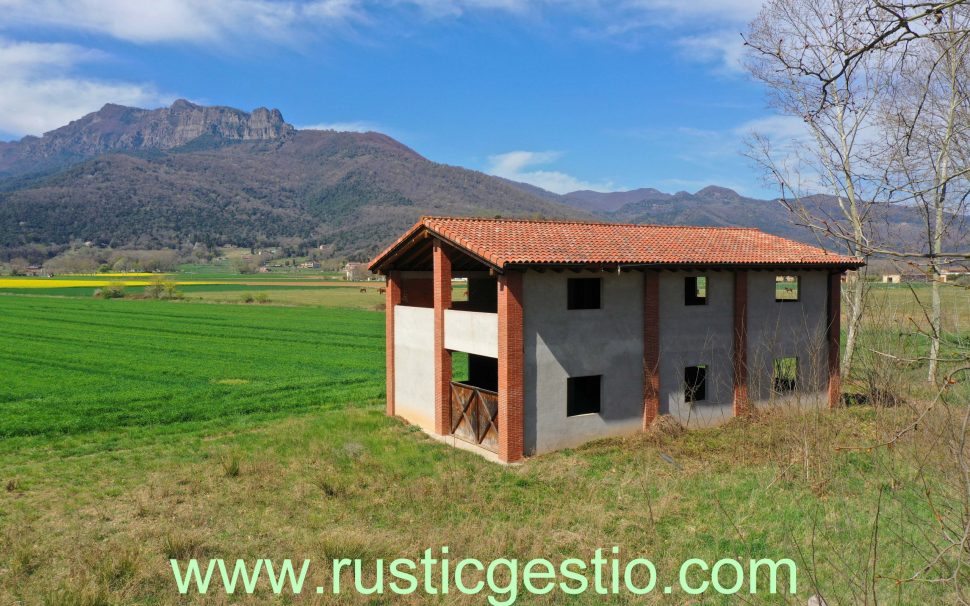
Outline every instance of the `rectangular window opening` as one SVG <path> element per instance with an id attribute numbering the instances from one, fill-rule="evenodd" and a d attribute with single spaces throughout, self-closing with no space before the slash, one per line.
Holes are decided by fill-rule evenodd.
<path id="1" fill-rule="evenodd" d="M 455 352 L 451 352 L 452 368 L 452 382 L 468 383 L 470 378 L 469 371 L 469 354 L 465 352 L 453 351 Z"/>
<path id="2" fill-rule="evenodd" d="M 469 299 L 469 284 L 467 279 L 452 279 L 452 302 L 455 303 L 467 302 Z"/>
<path id="3" fill-rule="evenodd" d="M 567 307 L 570 310 L 589 309 L 600 309 L 601 303 L 601 278 L 570 278 L 567 282 Z"/>
<path id="4" fill-rule="evenodd" d="M 569 417 L 588 414 L 599 414 L 601 409 L 601 375 L 593 376 L 571 377 L 567 378 L 567 413 Z"/>
<path id="5" fill-rule="evenodd" d="M 706 373 L 707 369 L 706 365 L 697 365 L 684 368 L 684 399 L 686 403 L 700 402 L 706 400 Z"/>
<path id="6" fill-rule="evenodd" d="M 708 288 L 708 279 L 704 276 L 692 276 L 685 278 L 685 305 L 705 305 L 707 302 Z"/>
<path id="7" fill-rule="evenodd" d="M 775 284 L 776 302 L 795 302 L 799 301 L 800 295 L 800 280 L 798 276 L 785 276 L 779 275 L 775 277 Z"/>
<path id="8" fill-rule="evenodd" d="M 781 394 L 795 391 L 797 387 L 797 379 L 798 361 L 796 357 L 782 357 L 774 360 L 773 367 L 773 388 L 776 393 Z"/>
<path id="9" fill-rule="evenodd" d="M 452 382 L 459 383 L 489 391 L 497 392 L 498 384 L 498 359 L 480 355 L 457 351 L 451 351 L 452 371 Z"/>

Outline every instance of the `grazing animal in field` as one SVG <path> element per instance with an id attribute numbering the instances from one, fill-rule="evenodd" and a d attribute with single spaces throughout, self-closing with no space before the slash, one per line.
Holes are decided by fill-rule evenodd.
<path id="1" fill-rule="evenodd" d="M 386 288 L 379 288 L 378 291 L 379 294 L 385 294 L 386 292 Z"/>
<path id="2" fill-rule="evenodd" d="M 365 288 L 361 288 L 360 291 L 362 293 L 366 293 L 367 291 L 367 289 Z"/>

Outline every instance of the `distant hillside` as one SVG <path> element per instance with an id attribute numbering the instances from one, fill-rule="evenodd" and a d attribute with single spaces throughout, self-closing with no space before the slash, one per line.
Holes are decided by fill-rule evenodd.
<path id="1" fill-rule="evenodd" d="M 692 194 L 683 191 L 672 194 L 649 188 L 615 192 L 576 191 L 558 196 L 547 191 L 549 201 L 558 201 L 588 212 L 605 221 L 681 225 L 756 227 L 770 233 L 812 244 L 834 247 L 833 241 L 824 239 L 823 235 L 799 224 L 799 220 L 779 200 L 767 200 L 745 197 L 730 189 L 711 185 Z M 888 209 L 882 207 L 868 217 L 870 230 L 881 238 L 905 244 L 911 249 L 922 249 L 925 239 L 925 221 L 919 209 L 912 206 L 899 205 Z M 837 218 L 841 216 L 837 198 L 826 195 L 813 195 L 802 201 L 815 217 Z M 970 238 L 962 229 L 952 229 L 948 245 L 966 247 Z"/>
<path id="2" fill-rule="evenodd" d="M 188 242 L 247 245 L 288 239 L 329 246 L 333 253 L 360 259 L 368 257 L 424 214 L 488 215 L 565 217 L 588 216 L 583 211 L 527 193 L 502 180 L 474 171 L 432 162 L 383 134 L 298 130 L 285 123 L 277 110 L 258 109 L 250 114 L 229 108 L 207 108 L 179 100 L 169 108 L 146 110 L 111 105 L 42 136 L 0 144 L 0 248 L 29 244 L 62 244 L 78 240 L 113 246 L 163 247 Z"/>
<path id="3" fill-rule="evenodd" d="M 598 218 L 605 221 L 716 226 L 750 226 L 805 242 L 818 243 L 817 235 L 795 224 L 792 215 L 777 201 L 751 199 L 723 187 L 709 186 L 695 193 L 665 193 L 650 188 L 608 193 L 581 191 L 560 195 L 533 186 L 431 161 L 383 134 L 298 130 L 286 123 L 278 110 L 259 108 L 250 113 L 227 107 L 204 107 L 181 100 L 166 108 L 150 110 L 111 105 L 41 136 L 0 144 L 0 258 L 33 246 L 62 246 L 78 241 L 113 247 L 162 248 L 200 242 L 206 244 L 323 246 L 330 254 L 366 260 L 424 214 L 458 215 Z M 922 231 L 920 214 L 903 206 L 874 219 L 882 231 L 918 245 Z M 838 215 L 834 198 L 818 195 L 811 200 L 823 214 Z"/>
<path id="4" fill-rule="evenodd" d="M 614 210 L 598 213 L 610 220 L 635 223 L 652 222 L 666 224 L 683 224 L 709 226 L 743 226 L 756 227 L 775 234 L 812 243 L 816 238 L 808 229 L 795 225 L 793 215 L 780 202 L 743 197 L 731 189 L 715 186 L 708 186 L 694 193 L 682 192 L 668 194 L 653 190 L 637 190 L 639 199 L 626 201 Z"/>
<path id="5" fill-rule="evenodd" d="M 587 190 L 581 190 L 568 193 L 561 196 L 560 201 L 575 207 L 597 212 L 610 212 L 618 210 L 625 205 L 634 203 L 649 199 L 656 199 L 669 198 L 670 195 L 651 188 L 643 188 L 628 191 L 606 192 L 598 192 Z"/>

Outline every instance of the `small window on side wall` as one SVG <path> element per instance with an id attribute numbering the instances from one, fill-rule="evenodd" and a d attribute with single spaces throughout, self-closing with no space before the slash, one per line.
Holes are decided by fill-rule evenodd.
<path id="1" fill-rule="evenodd" d="M 798 276 L 789 276 L 777 275 L 775 278 L 775 288 L 776 302 L 797 302 L 800 298 L 800 280 Z"/>
<path id="2" fill-rule="evenodd" d="M 787 393 L 795 391 L 797 386 L 798 362 L 796 357 L 775 358 L 773 365 L 773 390 L 779 394 Z"/>
<path id="3" fill-rule="evenodd" d="M 685 278 L 685 305 L 704 305 L 707 303 L 708 289 L 708 279 L 704 276 L 691 276 Z"/>
<path id="4" fill-rule="evenodd" d="M 567 282 L 567 309 L 571 310 L 592 309 L 600 309 L 601 303 L 600 297 L 601 287 L 601 278 L 570 278 Z"/>
<path id="5" fill-rule="evenodd" d="M 697 365 L 684 368 L 684 401 L 687 403 L 697 402 L 706 400 L 706 365 Z"/>
<path id="6" fill-rule="evenodd" d="M 601 374 L 592 376 L 572 377 L 567 378 L 567 413 L 569 417 L 588 414 L 599 414 L 601 407 Z"/>

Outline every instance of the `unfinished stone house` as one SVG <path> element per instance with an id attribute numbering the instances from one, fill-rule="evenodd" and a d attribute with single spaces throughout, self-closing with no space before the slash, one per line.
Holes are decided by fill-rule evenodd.
<path id="1" fill-rule="evenodd" d="M 712 425 L 745 413 L 749 407 L 791 403 L 834 406 L 838 401 L 841 274 L 863 262 L 752 229 L 611 224 L 584 222 L 425 217 L 371 262 L 370 269 L 387 277 L 387 410 L 437 437 L 507 462 L 601 438 L 643 431 L 660 415 L 669 415 L 686 426 Z"/>

